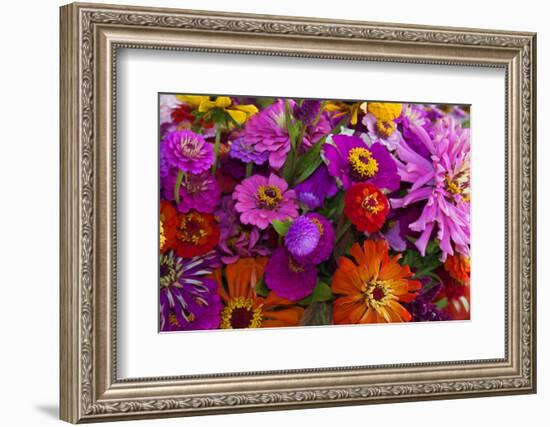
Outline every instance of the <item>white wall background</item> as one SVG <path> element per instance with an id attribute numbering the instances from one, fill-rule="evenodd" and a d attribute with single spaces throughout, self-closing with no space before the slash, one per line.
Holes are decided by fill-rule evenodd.
<path id="1" fill-rule="evenodd" d="M 5 3 L 2 9 L 0 87 L 0 294 L 0 419 L 3 426 L 45 426 L 62 424 L 57 419 L 58 384 L 58 81 L 58 6 L 63 4 L 56 0 L 29 1 Z M 312 425 L 329 426 L 351 422 L 365 425 L 405 423 L 409 426 L 457 426 L 480 425 L 485 422 L 501 426 L 542 425 L 550 403 L 550 377 L 546 363 L 550 356 L 550 339 L 547 332 L 550 316 L 545 304 L 550 292 L 546 286 L 550 272 L 545 255 L 550 248 L 548 241 L 549 225 L 544 219 L 550 217 L 550 203 L 546 193 L 550 172 L 545 166 L 550 157 L 550 150 L 545 143 L 549 138 L 550 128 L 544 120 L 550 113 L 550 105 L 545 102 L 550 72 L 550 31 L 543 2 L 533 0 L 484 2 L 468 0 L 449 2 L 395 0 L 391 2 L 368 2 L 363 0 L 313 1 L 280 0 L 269 2 L 238 0 L 201 0 L 173 1 L 132 0 L 134 4 L 172 7 L 349 19 L 534 31 L 538 32 L 538 134 L 539 175 L 538 235 L 539 267 L 538 275 L 539 327 L 539 393 L 534 395 L 292 411 L 274 412 L 151 421 L 128 422 L 125 426 L 168 426 L 172 425 L 205 426 L 231 425 L 248 426 Z"/>

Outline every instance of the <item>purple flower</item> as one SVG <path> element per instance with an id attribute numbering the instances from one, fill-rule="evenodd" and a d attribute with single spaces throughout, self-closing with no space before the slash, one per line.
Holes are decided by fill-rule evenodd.
<path id="1" fill-rule="evenodd" d="M 319 114 L 321 106 L 322 105 L 320 100 L 304 100 L 301 106 L 295 103 L 294 112 L 295 117 L 300 120 L 306 126 L 301 145 L 301 151 L 307 151 L 323 137 L 331 131 L 331 124 L 325 113 Z"/>
<path id="2" fill-rule="evenodd" d="M 329 259 L 333 251 L 335 240 L 335 233 L 332 225 L 326 218 L 319 214 L 311 212 L 313 213 L 307 213 L 304 217 L 315 224 L 319 233 L 319 240 L 313 251 L 306 255 L 302 256 L 296 256 L 295 259 L 302 264 L 319 264 Z"/>
<path id="3" fill-rule="evenodd" d="M 258 165 L 265 163 L 269 156 L 269 154 L 267 151 L 261 152 L 256 151 L 254 146 L 250 145 L 246 143 L 243 137 L 241 137 L 234 140 L 231 144 L 229 153 L 232 158 L 240 160 L 245 163 L 253 162 Z"/>
<path id="4" fill-rule="evenodd" d="M 415 126 L 424 128 L 428 132 L 431 124 L 426 111 L 421 105 L 413 104 L 403 104 L 403 109 L 402 114 L 396 121 L 401 125 L 403 140 L 415 151 L 422 156 L 428 158 L 429 156 L 429 152 L 416 135 L 416 133 L 410 129 Z"/>
<path id="5" fill-rule="evenodd" d="M 180 130 L 168 133 L 161 143 L 162 156 L 169 165 L 188 173 L 198 174 L 209 169 L 214 160 L 214 153 L 212 144 L 206 142 L 203 137 L 189 130 Z"/>
<path id="6" fill-rule="evenodd" d="M 214 252 L 203 256 L 186 259 L 180 258 L 173 251 L 160 255 L 160 295 L 159 299 L 160 307 L 160 331 L 167 331 L 216 329 L 219 325 L 222 306 L 220 298 L 217 293 L 217 285 L 215 281 L 208 277 L 212 273 L 214 268 L 219 267 L 219 262 Z"/>
<path id="7" fill-rule="evenodd" d="M 397 172 L 397 167 L 393 158 L 381 144 L 377 143 L 372 144 L 370 147 L 359 137 L 347 135 L 334 135 L 332 138 L 334 144 L 327 143 L 323 145 L 323 154 L 328 164 L 328 168 L 331 175 L 339 179 L 342 183 L 342 187 L 346 190 L 351 186 L 352 182 L 368 182 L 380 188 L 384 188 L 392 191 L 398 189 L 400 182 L 400 178 Z"/>
<path id="8" fill-rule="evenodd" d="M 275 169 L 279 169 L 284 163 L 291 147 L 287 121 L 286 122 L 285 100 L 281 99 L 251 117 L 247 122 L 245 127 L 244 138 L 247 144 L 253 147 L 257 152 L 264 153 L 268 153 L 270 166 Z M 291 108 L 294 106 L 294 101 L 289 101 Z"/>
<path id="9" fill-rule="evenodd" d="M 267 177 L 259 175 L 254 175 L 243 180 L 240 184 L 236 186 L 233 195 L 233 199 L 237 202 L 235 206 L 236 210 L 241 214 L 240 219 L 243 224 L 247 224 L 254 225 L 261 229 L 266 229 L 273 220 L 283 220 L 296 218 L 298 214 L 296 203 L 296 195 L 294 190 L 289 190 L 288 185 L 285 180 L 272 173 Z"/>
<path id="10" fill-rule="evenodd" d="M 316 119 L 322 104 L 320 100 L 314 99 L 306 99 L 302 101 L 301 105 L 296 104 L 294 110 L 295 117 L 304 123 L 309 123 Z"/>
<path id="11" fill-rule="evenodd" d="M 412 316 L 412 321 L 417 322 L 436 321 L 451 320 L 451 316 L 445 311 L 440 309 L 432 302 L 440 290 L 442 286 L 441 284 L 437 284 L 429 288 L 424 287 L 420 294 L 410 303 L 402 303 Z"/>
<path id="12" fill-rule="evenodd" d="M 457 250 L 464 255 L 469 255 L 470 227 L 469 178 L 469 163 L 470 153 L 469 130 L 463 128 L 450 116 L 437 121 L 433 127 L 431 136 L 421 127 L 412 125 L 411 129 L 430 153 L 429 159 L 422 157 L 407 144 L 400 144 L 395 152 L 399 158 L 398 169 L 402 180 L 413 184 L 404 198 L 390 200 L 393 208 L 405 207 L 418 202 L 425 202 L 421 215 L 417 220 L 409 225 L 410 230 L 422 232 L 415 244 L 423 256 L 436 224 L 437 234 L 444 257 L 454 254 L 452 242 Z"/>
<path id="13" fill-rule="evenodd" d="M 301 147 L 301 151 L 307 151 L 314 145 L 322 138 L 330 133 L 331 129 L 332 129 L 329 121 L 324 113 L 323 113 L 315 124 L 307 124 L 302 141 Z"/>
<path id="14" fill-rule="evenodd" d="M 323 206 L 325 198 L 333 197 L 338 191 L 335 179 L 331 176 L 326 165 L 322 163 L 311 176 L 301 183 L 295 186 L 294 190 L 295 190 L 299 202 L 305 205 L 308 209 L 312 210 Z"/>
<path id="15" fill-rule="evenodd" d="M 306 265 L 299 264 L 287 251 L 284 247 L 277 247 L 269 259 L 264 272 L 265 282 L 268 288 L 274 291 L 279 297 L 294 301 L 299 300 L 311 294 L 316 285 L 317 279 L 317 271 L 316 266 L 312 264 Z"/>
<path id="16" fill-rule="evenodd" d="M 320 231 L 314 221 L 305 216 L 302 216 L 293 221 L 285 237 L 285 246 L 293 257 L 302 257 L 311 254 L 318 245 L 320 237 Z"/>
<path id="17" fill-rule="evenodd" d="M 205 172 L 199 175 L 185 174 L 179 189 L 179 202 L 176 206 L 180 212 L 186 213 L 193 209 L 205 213 L 212 213 L 220 202 L 221 191 L 214 177 L 209 172 Z M 164 198 L 170 201 L 174 201 L 174 190 L 177 177 L 173 170 L 168 176 L 162 179 L 162 185 Z"/>
<path id="18" fill-rule="evenodd" d="M 402 134 L 395 128 L 395 124 L 391 125 L 394 127 L 383 127 L 387 122 L 377 120 L 377 119 L 373 114 L 369 113 L 364 116 L 362 122 L 364 126 L 366 126 L 368 135 L 372 141 L 380 143 L 389 149 L 393 151 L 402 140 Z"/>
<path id="19" fill-rule="evenodd" d="M 235 262 L 240 258 L 263 256 L 269 255 L 270 251 L 267 241 L 267 235 L 255 227 L 246 227 L 239 223 L 238 213 L 235 210 L 235 202 L 229 195 L 222 198 L 220 207 L 215 214 L 219 219 L 220 235 L 220 240 L 218 249 L 221 255 L 221 261 L 226 264 L 231 264 Z"/>

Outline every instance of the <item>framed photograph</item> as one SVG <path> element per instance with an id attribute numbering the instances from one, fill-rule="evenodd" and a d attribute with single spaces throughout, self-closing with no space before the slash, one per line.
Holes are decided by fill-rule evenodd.
<path id="1" fill-rule="evenodd" d="M 527 393 L 536 392 L 536 206 L 535 157 L 536 35 L 528 33 L 88 4 L 72 4 L 61 7 L 61 218 L 60 349 L 61 419 L 72 423 Z"/>

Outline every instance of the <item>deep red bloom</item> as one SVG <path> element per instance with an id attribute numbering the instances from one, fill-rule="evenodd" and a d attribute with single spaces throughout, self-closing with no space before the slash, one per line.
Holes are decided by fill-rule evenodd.
<path id="1" fill-rule="evenodd" d="M 180 123 L 184 121 L 193 122 L 195 118 L 193 114 L 191 114 L 189 106 L 185 104 L 181 104 L 174 109 L 173 109 L 171 113 L 171 117 L 174 123 Z"/>
<path id="2" fill-rule="evenodd" d="M 180 220 L 176 232 L 176 251 L 177 255 L 183 258 L 189 258 L 205 254 L 213 250 L 218 245 L 220 233 L 214 215 L 202 213 L 192 210 L 186 214 L 179 215 Z"/>
<path id="3" fill-rule="evenodd" d="M 184 123 L 188 125 L 183 127 L 190 127 L 190 125 L 194 123 L 196 117 L 192 114 L 190 106 L 186 104 L 181 104 L 173 109 L 171 113 L 171 117 L 174 124 L 180 124 Z M 214 125 L 214 123 L 205 123 L 203 119 L 200 119 L 198 124 L 204 128 L 212 128 Z"/>
<path id="4" fill-rule="evenodd" d="M 350 187 L 345 196 L 345 204 L 344 213 L 358 229 L 360 231 L 372 233 L 380 229 L 384 223 L 389 209 L 389 204 L 385 195 L 375 185 L 368 183 L 355 183 Z"/>

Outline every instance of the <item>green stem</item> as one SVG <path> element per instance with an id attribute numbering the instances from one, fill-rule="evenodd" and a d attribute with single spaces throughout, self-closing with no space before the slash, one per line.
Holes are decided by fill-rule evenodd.
<path id="1" fill-rule="evenodd" d="M 216 123 L 216 131 L 214 149 L 214 161 L 211 170 L 213 175 L 215 176 L 216 172 L 218 157 L 219 153 L 219 149 L 221 137 L 221 125 L 218 123 Z"/>
<path id="2" fill-rule="evenodd" d="M 179 204 L 180 200 L 180 196 L 179 192 L 185 173 L 184 171 L 180 169 L 177 176 L 174 188 L 174 198 L 176 202 L 176 204 Z"/>
<path id="3" fill-rule="evenodd" d="M 338 226 L 336 233 L 335 242 L 338 243 L 351 226 L 351 224 L 350 220 L 346 218 L 344 221 L 339 223 Z"/>
<path id="4" fill-rule="evenodd" d="M 248 162 L 246 165 L 246 178 L 250 177 L 252 173 L 253 167 L 253 162 Z"/>
<path id="5" fill-rule="evenodd" d="M 311 125 L 313 127 L 317 124 L 320 119 L 325 108 L 326 102 L 327 101 L 322 101 L 318 112 Z"/>

